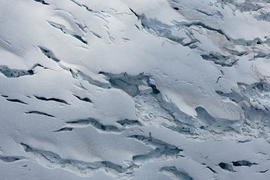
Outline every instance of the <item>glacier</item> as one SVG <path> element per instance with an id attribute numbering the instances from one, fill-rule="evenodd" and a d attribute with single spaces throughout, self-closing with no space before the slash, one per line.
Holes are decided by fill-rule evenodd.
<path id="1" fill-rule="evenodd" d="M 138 0 L 134 1 L 130 0 L 1 0 L 0 13 L 0 124 L 0 172 L 2 180 L 51 180 L 58 179 L 75 180 L 84 179 L 103 180 L 107 179 L 154 180 L 213 180 L 246 179 L 268 180 L 270 173 L 270 32 L 270 0 Z"/>

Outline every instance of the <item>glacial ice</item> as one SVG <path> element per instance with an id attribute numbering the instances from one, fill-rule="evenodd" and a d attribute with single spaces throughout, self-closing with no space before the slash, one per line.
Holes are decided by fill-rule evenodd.
<path id="1" fill-rule="evenodd" d="M 270 140 L 270 62 L 270 39 L 269 0 L 188 0 L 109 0 L 27 0 L 23 1 L 11 0 L 2 0 L 0 10 L 0 135 L 0 174 L 3 179 L 65 179 L 69 180 L 86 179 L 150 179 L 220 180 L 235 179 L 253 179 L 264 180 L 269 178 Z"/>

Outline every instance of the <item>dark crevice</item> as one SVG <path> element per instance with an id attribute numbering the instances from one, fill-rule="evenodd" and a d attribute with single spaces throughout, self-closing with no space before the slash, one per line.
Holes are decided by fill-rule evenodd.
<path id="1" fill-rule="evenodd" d="M 81 80 L 80 79 L 87 81 L 89 84 L 102 88 L 107 89 L 111 88 L 110 87 L 109 83 L 104 83 L 96 80 L 92 78 L 86 74 L 78 70 L 77 71 L 76 73 L 74 70 L 70 69 L 69 70 L 71 73 L 73 78 Z"/>
<path id="2" fill-rule="evenodd" d="M 240 52 L 236 50 L 234 50 L 227 48 L 223 48 L 230 53 L 230 54 L 241 57 L 241 56 L 245 56 L 249 54 L 248 52 L 244 51 Z"/>
<path id="3" fill-rule="evenodd" d="M 102 74 L 106 76 L 111 84 L 112 87 L 116 88 L 121 89 L 131 96 L 134 97 L 140 93 L 139 90 L 138 86 L 142 83 L 140 82 L 145 79 L 147 82 L 147 78 L 149 78 L 142 73 L 138 75 L 134 76 L 131 76 L 126 73 L 116 74 L 112 74 L 103 72 L 99 72 L 99 74 Z"/>
<path id="4" fill-rule="evenodd" d="M 126 119 L 124 120 L 120 120 L 116 122 L 123 126 L 142 126 L 141 122 L 137 120 L 130 120 Z"/>
<path id="5" fill-rule="evenodd" d="M 59 165 L 58 167 L 65 169 L 65 167 L 72 167 L 71 169 L 69 168 L 67 169 L 71 170 L 73 169 L 76 173 L 78 169 L 79 171 L 83 172 L 88 170 L 93 171 L 100 169 L 100 168 L 108 170 L 112 170 L 117 174 L 126 172 L 129 169 L 122 167 L 122 166 L 109 161 L 104 161 L 86 162 L 82 161 L 73 159 L 65 159 L 63 158 L 59 155 L 55 153 L 50 151 L 46 151 L 35 148 L 32 147 L 24 143 L 21 143 L 25 151 L 31 155 L 36 158 L 44 158 L 50 163 Z"/>
<path id="6" fill-rule="evenodd" d="M 218 173 L 216 171 L 211 168 L 212 167 L 207 166 L 208 169 L 214 173 Z"/>
<path id="7" fill-rule="evenodd" d="M 244 160 L 239 160 L 241 161 L 234 161 L 232 162 L 233 166 L 248 166 L 249 167 L 253 165 L 259 165 L 256 163 L 252 163 L 248 161 Z"/>
<path id="8" fill-rule="evenodd" d="M 207 25 L 202 22 L 198 21 L 199 22 L 181 22 L 177 24 L 177 26 L 182 27 L 184 26 L 185 27 L 199 26 L 205 29 L 216 32 L 221 35 L 225 37 L 227 40 L 231 42 L 232 41 L 234 41 L 229 37 L 220 29 L 216 29 L 211 27 Z"/>
<path id="9" fill-rule="evenodd" d="M 5 95 L 0 95 L 3 97 L 8 101 L 13 102 L 19 103 L 27 105 L 28 104 L 18 99 L 12 99 L 7 97 L 9 96 Z"/>
<path id="10" fill-rule="evenodd" d="M 139 87 L 141 85 L 146 85 L 150 87 L 151 87 L 152 91 L 153 94 L 156 95 L 160 93 L 160 92 L 157 88 L 150 80 L 151 77 L 142 73 L 141 73 L 138 75 L 133 76 L 126 73 L 116 74 L 112 74 L 103 72 L 99 72 L 99 74 L 102 74 L 106 76 L 111 84 L 112 87 L 116 88 L 121 89 L 131 96 L 134 97 L 140 94 L 141 93 Z"/>
<path id="11" fill-rule="evenodd" d="M 206 25 L 202 22 L 193 22 L 189 23 L 183 22 L 184 23 L 179 23 L 179 26 L 184 26 L 188 27 L 195 26 L 199 26 L 208 30 L 216 32 L 219 34 L 220 34 L 225 37 L 228 41 L 231 41 L 231 37 L 230 39 L 222 30 L 213 28 L 207 25 Z"/>
<path id="12" fill-rule="evenodd" d="M 156 95 L 160 93 L 160 92 L 156 87 L 156 85 L 152 84 L 148 85 L 152 88 L 154 94 L 156 94 Z"/>
<path id="13" fill-rule="evenodd" d="M 242 38 L 236 39 L 234 39 L 230 37 L 224 32 L 220 29 L 213 28 L 207 25 L 202 22 L 198 21 L 199 22 L 181 22 L 177 24 L 177 26 L 182 27 L 187 27 L 198 26 L 203 28 L 207 30 L 216 32 L 221 35 L 225 37 L 228 41 L 236 45 L 247 46 L 257 45 L 257 43 L 261 44 L 268 43 L 266 39 L 266 41 L 262 41 L 260 38 L 256 38 L 252 40 L 246 40 Z M 245 54 L 244 52 L 243 56 Z"/>
<path id="14" fill-rule="evenodd" d="M 25 157 L 17 156 L 0 156 L 0 159 L 5 162 L 9 163 L 17 161 L 24 159 L 25 159 Z"/>
<path id="15" fill-rule="evenodd" d="M 47 68 L 42 65 L 38 63 L 36 63 L 36 65 L 35 63 L 31 69 L 32 70 L 36 68 L 37 67 L 41 67 L 45 69 Z"/>
<path id="16" fill-rule="evenodd" d="M 174 124 L 175 122 L 176 126 L 164 126 L 171 130 L 182 134 L 194 136 L 198 136 L 199 135 L 194 127 L 192 127 L 192 125 L 182 122 L 178 120 L 174 117 L 173 116 L 174 120 Z M 201 126 L 201 129 L 204 129 L 204 126 Z"/>
<path id="17" fill-rule="evenodd" d="M 154 138 L 152 138 L 151 133 L 149 133 L 149 137 L 147 137 L 140 135 L 136 135 L 128 136 L 128 137 L 137 139 L 138 140 L 148 145 L 152 145 L 156 146 L 156 148 L 148 153 L 146 154 L 141 155 L 137 155 L 133 156 L 133 160 L 136 161 L 146 161 L 150 159 L 155 159 L 164 156 L 168 156 L 177 158 L 178 157 L 180 152 L 184 150 L 180 149 L 176 146 L 166 143 Z"/>
<path id="18" fill-rule="evenodd" d="M 177 179 L 184 180 L 193 180 L 193 179 L 190 175 L 185 172 L 179 170 L 174 166 L 165 166 L 167 167 L 162 167 L 160 170 L 160 172 L 165 172 L 172 173 Z"/>
<path id="19" fill-rule="evenodd" d="M 269 171 L 269 169 L 263 171 L 259 171 L 259 173 L 265 173 Z"/>
<path id="20" fill-rule="evenodd" d="M 45 67 L 38 63 L 36 64 L 34 64 L 32 68 L 28 70 L 15 69 L 11 69 L 7 66 L 3 65 L 0 65 L 0 72 L 6 76 L 6 77 L 11 78 L 17 78 L 23 76 L 34 75 L 34 69 L 37 67 L 43 67 L 43 68 Z"/>
<path id="21" fill-rule="evenodd" d="M 80 29 L 82 32 L 86 32 L 86 29 L 90 32 L 95 36 L 100 39 L 102 38 L 100 35 L 93 31 L 87 28 L 87 26 L 84 26 L 78 23 L 75 23 Z"/>
<path id="22" fill-rule="evenodd" d="M 88 82 L 89 84 L 100 87 L 101 88 L 108 89 L 110 88 L 110 84 L 106 82 L 101 82 L 92 78 L 86 74 L 79 70 L 74 70 L 60 63 L 60 60 L 56 57 L 52 51 L 44 47 L 39 46 L 40 49 L 44 55 L 58 63 L 59 67 L 62 68 L 62 69 L 70 72 L 73 78 L 79 80 L 79 81 L 84 80 Z"/>
<path id="23" fill-rule="evenodd" d="M 33 75 L 34 75 L 34 73 L 32 69 L 28 70 L 12 69 L 11 69 L 7 66 L 1 65 L 0 68 L 0 72 L 8 78 L 17 78 L 22 76 Z"/>
<path id="24" fill-rule="evenodd" d="M 93 102 L 88 98 L 86 97 L 83 98 L 74 94 L 73 94 L 76 98 L 82 101 L 88 102 L 91 103 Z"/>
<path id="25" fill-rule="evenodd" d="M 216 81 L 215 83 L 217 84 L 222 77 L 223 76 L 219 76 Z"/>
<path id="26" fill-rule="evenodd" d="M 87 28 L 87 26 L 85 26 L 79 23 L 75 22 L 75 23 L 79 28 L 81 31 L 85 32 L 85 28 Z"/>
<path id="27" fill-rule="evenodd" d="M 55 132 L 66 132 L 73 131 L 73 128 L 69 127 L 65 127 L 63 128 L 62 128 L 58 130 L 54 131 Z"/>
<path id="28" fill-rule="evenodd" d="M 97 11 L 95 11 L 91 9 L 87 6 L 83 4 L 81 4 L 75 1 L 76 0 L 71 0 L 72 2 L 79 6 L 84 8 L 88 11 L 92 13 L 100 13 Z"/>
<path id="29" fill-rule="evenodd" d="M 236 60 L 229 56 L 225 56 L 218 53 L 211 53 L 207 55 L 205 54 L 206 55 L 201 55 L 201 57 L 205 60 L 209 61 L 213 61 L 216 64 L 227 67 L 231 67 L 239 60 Z"/>
<path id="30" fill-rule="evenodd" d="M 238 141 L 238 143 L 247 143 L 252 141 L 250 140 L 245 140 L 241 141 Z"/>
<path id="31" fill-rule="evenodd" d="M 83 4 L 81 6 L 85 8 L 86 10 L 90 12 L 95 12 L 87 6 Z"/>
<path id="32" fill-rule="evenodd" d="M 8 99 L 8 98 L 5 100 L 12 102 L 21 103 L 22 104 L 26 104 L 26 105 L 28 104 L 18 99 Z"/>
<path id="33" fill-rule="evenodd" d="M 184 42 L 185 38 L 176 36 L 173 35 L 171 29 L 176 27 L 172 26 L 170 26 L 159 21 L 155 19 L 149 19 L 143 14 L 140 15 L 136 13 L 133 9 L 130 8 L 130 10 L 137 18 L 140 22 L 143 28 L 149 32 L 149 33 L 153 34 L 153 30 L 155 32 L 154 34 L 160 37 L 165 38 L 169 40 L 180 44 L 184 46 L 188 46 L 189 48 L 193 49 L 197 47 L 194 43 L 198 42 L 198 40 L 190 36 L 191 39 L 190 42 Z"/>
<path id="34" fill-rule="evenodd" d="M 66 101 L 61 99 L 55 98 L 47 98 L 39 96 L 35 96 L 38 100 L 47 101 L 54 101 L 60 103 L 61 103 L 69 105 Z"/>
<path id="35" fill-rule="evenodd" d="M 205 11 L 199 9 L 195 9 L 196 11 L 207 16 L 213 16 L 213 14 L 211 14 Z"/>
<path id="36" fill-rule="evenodd" d="M 221 168 L 228 171 L 233 172 L 237 172 L 233 170 L 233 166 L 231 164 L 227 163 L 224 163 L 222 162 L 218 164 L 220 168 Z"/>
<path id="37" fill-rule="evenodd" d="M 54 116 L 43 112 L 37 111 L 28 111 L 30 112 L 26 112 L 26 114 L 33 114 L 42 115 L 50 117 L 56 117 Z"/>
<path id="38" fill-rule="evenodd" d="M 161 157 L 163 155 L 164 149 L 158 148 L 156 148 L 147 154 L 140 155 L 136 155 L 132 157 L 132 160 L 136 162 L 141 161 L 146 161 L 150 159 L 157 158 Z"/>
<path id="39" fill-rule="evenodd" d="M 43 0 L 33 0 L 40 3 L 44 5 L 50 5 L 47 3 Z"/>
<path id="40" fill-rule="evenodd" d="M 97 120 L 93 118 L 88 118 L 86 119 L 79 120 L 73 121 L 71 121 L 67 122 L 67 125 L 74 127 L 77 125 L 82 125 L 84 126 L 91 125 L 97 129 L 102 130 L 100 131 L 111 132 L 118 132 L 122 131 L 120 130 L 115 126 L 108 125 L 104 125 Z"/>
<path id="41" fill-rule="evenodd" d="M 74 37 L 82 42 L 82 43 L 87 44 L 89 43 L 83 39 L 82 36 L 76 35 L 71 35 Z"/>
<path id="42" fill-rule="evenodd" d="M 81 7 L 82 5 L 77 2 L 74 0 L 69 0 L 72 2 L 77 5 Z"/>
<path id="43" fill-rule="evenodd" d="M 48 22 L 49 24 L 54 27 L 60 30 L 65 34 L 71 35 L 72 36 L 81 41 L 82 43 L 87 44 L 87 41 L 86 41 L 80 36 L 76 34 L 70 30 L 68 29 L 63 25 L 49 21 Z"/>
<path id="44" fill-rule="evenodd" d="M 138 18 L 139 21 L 140 17 L 133 9 L 129 8 L 132 13 Z"/>
<path id="45" fill-rule="evenodd" d="M 100 17 L 99 15 L 102 15 L 102 10 L 101 12 L 90 9 L 89 7 L 83 4 L 81 4 L 78 2 L 74 0 L 69 0 L 78 6 L 86 9 L 88 12 L 96 14 Z M 95 36 L 100 39 L 102 37 L 99 35 L 95 32 L 89 29 L 88 28 L 89 32 L 90 32 Z M 82 26 L 78 24 L 81 30 L 82 29 L 84 32 L 84 27 L 82 27 Z M 77 37 L 82 40 L 80 41 L 85 41 L 80 37 Z M 86 40 L 85 42 L 87 43 Z"/>
<path id="46" fill-rule="evenodd" d="M 229 93 L 225 93 L 221 91 L 215 91 L 217 94 L 223 97 L 227 97 L 232 101 L 238 103 L 243 100 L 243 96 L 237 92 L 233 91 Z"/>
<path id="47" fill-rule="evenodd" d="M 93 35 L 100 39 L 102 38 L 100 35 L 93 31 L 88 30 L 93 34 Z"/>
<path id="48" fill-rule="evenodd" d="M 54 60 L 56 62 L 60 62 L 60 60 L 56 57 L 52 51 L 44 47 L 40 46 L 39 47 L 43 54 L 49 58 L 50 59 Z"/>

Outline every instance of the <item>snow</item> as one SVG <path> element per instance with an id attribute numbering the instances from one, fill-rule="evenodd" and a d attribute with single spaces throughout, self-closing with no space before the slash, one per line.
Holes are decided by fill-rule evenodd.
<path id="1" fill-rule="evenodd" d="M 22 1 L 10 0 L 2 0 L 0 10 L 0 136 L 0 173 L 3 180 L 18 179 L 40 180 L 51 179 L 204 179 L 259 179 L 264 180 L 269 177 L 270 90 L 269 77 L 270 59 L 269 20 L 266 16 L 269 12 L 268 1 L 243 0 L 239 1 L 201 0 L 136 0 L 91 0 L 26 0 Z"/>

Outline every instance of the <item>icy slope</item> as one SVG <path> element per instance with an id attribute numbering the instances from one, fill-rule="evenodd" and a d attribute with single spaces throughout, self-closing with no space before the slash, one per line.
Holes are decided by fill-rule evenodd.
<path id="1" fill-rule="evenodd" d="M 103 179 L 179 179 L 183 180 L 196 179 L 202 180 L 221 179 L 269 179 L 270 142 L 270 86 L 269 82 L 270 72 L 270 32 L 270 6 L 268 1 L 242 0 L 243 1 L 199 0 L 90 0 L 1 0 L 0 23 L 0 135 L 0 168 L 1 176 L 4 180 L 17 179 Z"/>

